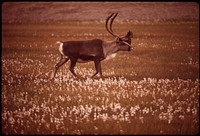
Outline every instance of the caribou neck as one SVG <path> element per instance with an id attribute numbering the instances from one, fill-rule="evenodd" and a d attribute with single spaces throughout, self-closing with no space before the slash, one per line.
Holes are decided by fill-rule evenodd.
<path id="1" fill-rule="evenodd" d="M 116 41 L 104 41 L 102 47 L 103 45 L 103 50 L 105 58 L 107 58 L 107 57 L 117 53 L 119 51 L 119 47 L 116 43 Z"/>

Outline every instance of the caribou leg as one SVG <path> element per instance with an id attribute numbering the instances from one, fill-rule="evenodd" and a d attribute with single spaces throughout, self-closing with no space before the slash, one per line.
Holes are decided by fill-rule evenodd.
<path id="1" fill-rule="evenodd" d="M 103 77 L 102 73 L 101 62 L 99 62 L 99 67 L 100 77 Z"/>
<path id="2" fill-rule="evenodd" d="M 71 59 L 70 58 L 71 62 L 69 69 L 74 76 L 77 77 L 77 76 L 74 71 L 75 64 L 76 66 L 77 59 Z"/>
<path id="3" fill-rule="evenodd" d="M 70 59 L 65 57 L 66 56 L 61 55 L 60 61 L 56 64 L 54 68 L 54 72 L 52 74 L 51 79 L 53 79 L 54 78 L 56 74 L 58 69 L 65 63 Z"/>
<path id="4" fill-rule="evenodd" d="M 98 60 L 94 60 L 96 72 L 92 77 L 92 78 L 98 74 L 100 71 L 100 76 L 102 77 L 101 63 L 100 62 L 102 61 Z"/>

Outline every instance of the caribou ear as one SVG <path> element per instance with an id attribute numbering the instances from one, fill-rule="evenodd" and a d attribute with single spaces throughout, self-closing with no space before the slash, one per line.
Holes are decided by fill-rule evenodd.
<path id="1" fill-rule="evenodd" d="M 118 43 L 120 42 L 120 38 L 118 36 L 116 39 L 117 44 Z"/>
<path id="2" fill-rule="evenodd" d="M 133 34 L 132 31 L 129 30 L 126 36 L 124 37 L 133 38 Z"/>

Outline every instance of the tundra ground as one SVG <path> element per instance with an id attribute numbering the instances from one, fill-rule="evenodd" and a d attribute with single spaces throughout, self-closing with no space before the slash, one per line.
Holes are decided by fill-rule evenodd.
<path id="1" fill-rule="evenodd" d="M 90 78 L 95 71 L 93 62 L 83 64 L 77 63 L 75 71 L 80 77 L 75 79 L 68 69 L 70 61 L 60 68 L 54 81 L 49 79 L 54 66 L 59 60 L 60 55 L 56 43 L 57 41 L 78 40 L 84 40 L 98 38 L 105 40 L 113 40 L 114 38 L 105 31 L 104 23 L 88 21 L 80 22 L 71 21 L 69 22 L 38 23 L 2 24 L 2 96 L 2 132 L 5 134 L 194 134 L 198 133 L 199 127 L 199 24 L 195 22 L 162 23 L 154 24 L 144 24 L 129 22 L 116 23 L 113 27 L 115 32 L 120 35 L 124 35 L 129 30 L 133 31 L 132 47 L 134 48 L 132 52 L 120 52 L 114 59 L 101 62 L 104 78 L 97 77 L 93 79 Z"/>

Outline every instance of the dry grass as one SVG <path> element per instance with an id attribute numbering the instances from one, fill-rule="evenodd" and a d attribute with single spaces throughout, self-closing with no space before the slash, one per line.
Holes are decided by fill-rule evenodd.
<path id="1" fill-rule="evenodd" d="M 103 23 L 94 23 L 90 22 L 65 22 L 43 23 L 15 24 L 2 24 L 2 132 L 6 134 L 196 134 L 199 129 L 199 24 L 195 22 L 170 24 L 166 23 L 158 24 L 137 24 L 129 23 L 125 26 L 124 24 L 114 24 L 114 28 L 116 32 L 122 35 L 126 33 L 129 29 L 133 31 L 134 35 L 132 47 L 135 49 L 131 52 L 120 52 L 115 59 L 102 62 L 103 73 L 105 77 L 93 79 L 89 78 L 94 72 L 94 65 L 92 62 L 85 64 L 77 64 L 75 71 L 81 78 L 76 80 L 68 70 L 69 62 L 60 69 L 57 76 L 54 81 L 49 81 L 49 75 L 60 56 L 55 42 L 59 40 L 80 40 L 96 38 L 107 40 L 113 39 L 106 31 Z"/>

